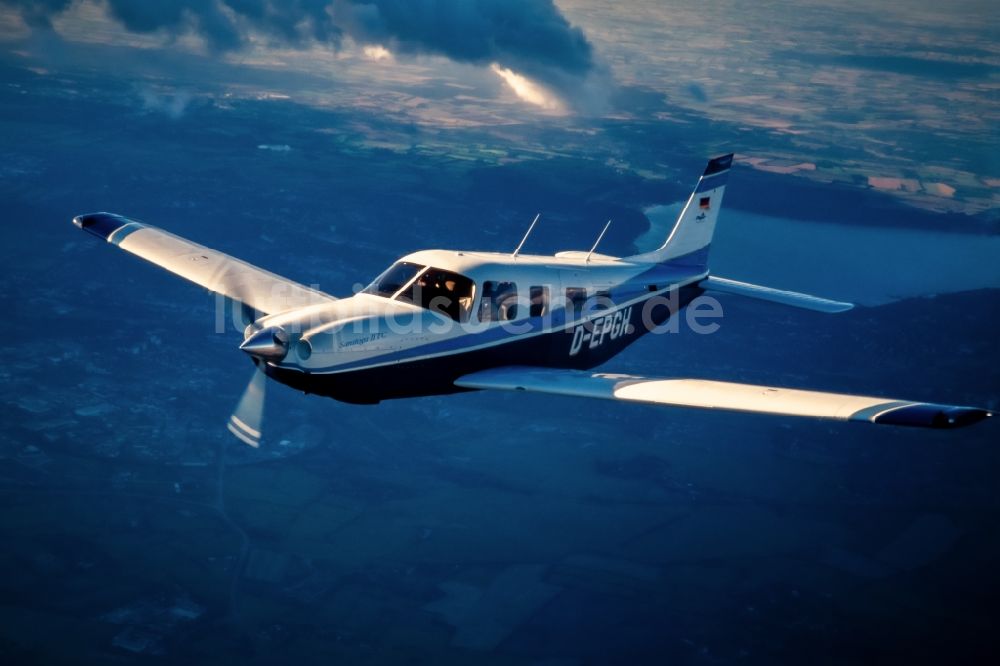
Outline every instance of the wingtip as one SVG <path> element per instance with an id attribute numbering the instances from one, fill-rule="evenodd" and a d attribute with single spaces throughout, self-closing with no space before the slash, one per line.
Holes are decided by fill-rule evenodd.
<path id="1" fill-rule="evenodd" d="M 889 425 L 923 427 L 937 429 L 951 429 L 964 427 L 978 423 L 993 416 L 993 412 L 981 408 L 923 403 L 918 403 L 901 406 L 884 412 L 873 418 L 873 423 Z"/>
<path id="2" fill-rule="evenodd" d="M 133 221 L 123 216 L 106 212 L 96 212 L 87 214 L 77 215 L 72 220 L 74 225 L 79 228 L 103 239 L 107 240 L 109 235 Z"/>

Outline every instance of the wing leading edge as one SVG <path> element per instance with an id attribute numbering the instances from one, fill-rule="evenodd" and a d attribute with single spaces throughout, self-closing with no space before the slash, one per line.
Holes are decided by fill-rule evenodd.
<path id="1" fill-rule="evenodd" d="M 122 216 L 109 213 L 94 213 L 75 217 L 73 221 L 76 226 L 108 242 L 209 290 L 250 306 L 263 313 L 270 314 L 315 304 L 335 301 L 334 297 L 274 274 L 233 257 L 179 237 L 163 230 Z"/>
<path id="2" fill-rule="evenodd" d="M 626 375 L 546 368 L 510 366 L 476 372 L 459 378 L 454 384 L 462 388 L 526 391 L 663 405 L 809 417 L 890 425 L 935 428 L 956 428 L 976 423 L 992 414 L 984 409 L 872 397 L 684 378 L 660 379 Z"/>

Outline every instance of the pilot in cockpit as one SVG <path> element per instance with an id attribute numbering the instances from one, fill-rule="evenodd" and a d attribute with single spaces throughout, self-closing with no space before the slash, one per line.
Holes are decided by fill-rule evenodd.
<path id="1" fill-rule="evenodd" d="M 418 277 L 414 284 L 417 302 L 424 307 L 434 310 L 451 318 L 456 321 L 467 321 L 469 316 L 473 299 L 474 287 L 471 280 L 448 272 L 435 269 L 430 269 Z"/>

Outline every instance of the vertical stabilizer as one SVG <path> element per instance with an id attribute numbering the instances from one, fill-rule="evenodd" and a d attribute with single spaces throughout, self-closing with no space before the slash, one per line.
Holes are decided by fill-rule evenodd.
<path id="1" fill-rule="evenodd" d="M 728 154 L 710 160 L 694 191 L 681 212 L 671 232 L 662 246 L 654 251 L 624 258 L 628 261 L 651 263 L 673 262 L 707 269 L 708 253 L 721 207 L 723 195 L 734 155 Z"/>

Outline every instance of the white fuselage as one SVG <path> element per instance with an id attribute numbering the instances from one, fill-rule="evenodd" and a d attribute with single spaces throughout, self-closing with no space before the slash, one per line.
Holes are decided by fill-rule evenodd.
<path id="1" fill-rule="evenodd" d="M 705 273 L 596 255 L 572 252 L 548 256 L 429 250 L 404 256 L 366 290 L 351 297 L 263 317 L 246 329 L 247 340 L 262 329 L 277 327 L 288 333 L 287 353 L 283 358 L 266 361 L 268 375 L 308 391 L 325 392 L 314 385 L 323 376 L 339 375 L 338 382 L 382 368 L 400 370 L 417 362 L 426 374 L 429 360 L 446 369 L 451 358 L 456 369 L 466 369 L 466 362 L 477 359 L 470 367 L 478 368 L 508 359 L 501 347 L 516 345 L 528 363 L 535 348 L 540 355 L 561 354 L 567 367 L 592 367 L 612 356 L 644 332 L 643 309 L 653 297 L 665 298 L 705 278 Z M 422 300 L 416 295 L 436 286 L 428 284 L 414 291 L 423 276 L 451 277 L 467 289 L 453 297 L 462 304 L 455 309 L 446 297 L 439 297 L 444 307 L 435 307 L 434 298 Z M 380 281 L 397 269 L 410 279 L 392 283 L 388 289 L 378 294 Z M 652 319 L 663 320 L 663 312 Z"/>

